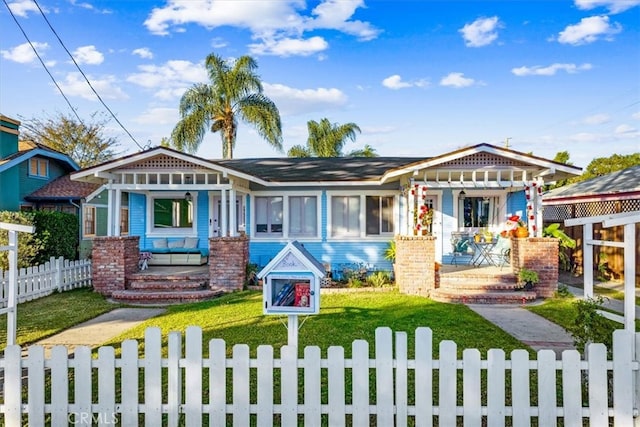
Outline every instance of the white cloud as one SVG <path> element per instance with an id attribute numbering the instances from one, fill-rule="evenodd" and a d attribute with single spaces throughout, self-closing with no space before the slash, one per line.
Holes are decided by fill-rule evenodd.
<path id="1" fill-rule="evenodd" d="M 497 29 L 501 28 L 502 26 L 497 16 L 487 18 L 479 18 L 470 24 L 466 24 L 463 28 L 459 30 L 465 41 L 465 45 L 469 47 L 479 47 L 489 45 L 498 38 Z"/>
<path id="2" fill-rule="evenodd" d="M 19 63 L 26 64 L 33 62 L 38 58 L 29 43 L 24 43 L 14 47 L 9 50 L 1 50 L 0 53 L 4 59 Z M 48 43 L 33 42 L 32 44 L 38 52 L 38 53 L 42 58 L 44 56 L 44 52 L 49 49 Z"/>
<path id="3" fill-rule="evenodd" d="M 610 13 L 614 14 L 619 13 L 634 7 L 640 5 L 640 0 L 575 0 L 575 4 L 579 9 L 586 10 L 590 10 L 597 7 L 601 6 L 607 8 Z"/>
<path id="4" fill-rule="evenodd" d="M 587 63 L 581 65 L 571 64 L 554 63 L 548 66 L 538 66 L 538 65 L 530 67 L 524 66 L 511 69 L 512 73 L 517 76 L 528 76 L 532 75 L 549 76 L 555 75 L 559 71 L 564 71 L 570 74 L 573 74 L 582 71 L 590 70 L 593 66 L 591 64 Z"/>
<path id="5" fill-rule="evenodd" d="M 572 141 L 583 143 L 591 143 L 600 141 L 604 138 L 602 136 L 597 134 L 584 132 L 582 132 L 570 136 L 569 139 Z"/>
<path id="6" fill-rule="evenodd" d="M 68 96 L 77 96 L 89 100 L 94 101 L 98 100 L 93 92 L 85 80 L 79 72 L 68 73 L 63 82 L 58 83 L 64 93 Z M 121 88 L 117 86 L 115 76 L 108 75 L 99 79 L 87 76 L 92 86 L 99 95 L 104 99 L 128 99 L 128 96 L 123 92 Z"/>
<path id="7" fill-rule="evenodd" d="M 207 77 L 206 70 L 202 63 L 193 63 L 189 61 L 179 60 L 171 60 L 161 66 L 151 65 L 140 65 L 137 69 L 141 72 L 130 75 L 127 79 L 127 81 L 148 89 L 156 89 L 154 96 L 161 99 L 173 99 L 179 97 L 191 86 L 196 83 L 207 82 Z"/>
<path id="8" fill-rule="evenodd" d="M 284 56 L 295 55 L 308 55 L 328 46 L 321 38 L 313 37 L 307 40 L 303 36 L 304 32 L 321 29 L 329 29 L 356 36 L 361 40 L 371 40 L 381 32 L 369 23 L 351 19 L 358 8 L 364 7 L 364 0 L 325 0 L 305 15 L 306 3 L 300 0 L 260 1 L 246 2 L 242 1 L 210 0 L 206 2 L 187 2 L 179 0 L 168 0 L 167 4 L 163 7 L 153 9 L 144 24 L 151 33 L 158 35 L 166 35 L 173 31 L 186 31 L 185 26 L 189 24 L 199 25 L 208 29 L 224 26 L 231 26 L 249 30 L 256 41 L 251 47 L 258 54 L 276 54 Z"/>
<path id="9" fill-rule="evenodd" d="M 610 24 L 608 16 L 594 16 L 581 19 L 580 23 L 567 26 L 564 30 L 560 32 L 557 39 L 559 43 L 575 45 L 580 45 L 592 43 L 600 39 L 612 40 L 614 35 L 622 31 L 621 25 L 617 23 Z"/>
<path id="10" fill-rule="evenodd" d="M 140 58 L 147 59 L 151 59 L 153 58 L 153 54 L 149 48 L 145 47 L 141 48 L 133 49 L 132 54 L 139 56 Z"/>
<path id="11" fill-rule="evenodd" d="M 175 125 L 180 119 L 178 108 L 169 108 L 155 107 L 147 110 L 139 116 L 134 118 L 132 122 L 145 125 L 166 125 L 168 124 Z"/>
<path id="12" fill-rule="evenodd" d="M 633 119 L 640 120 L 640 111 L 637 112 L 632 114 L 632 116 L 631 116 Z"/>
<path id="13" fill-rule="evenodd" d="M 8 6 L 13 14 L 22 17 L 27 17 L 29 12 L 39 12 L 39 11 L 35 2 L 31 0 L 19 0 L 14 2 L 8 3 Z"/>
<path id="14" fill-rule="evenodd" d="M 96 47 L 92 45 L 84 46 L 78 48 L 73 52 L 73 56 L 76 61 L 80 64 L 97 65 L 101 64 L 104 60 L 104 55 L 96 49 Z"/>
<path id="15" fill-rule="evenodd" d="M 583 124 L 594 125 L 598 125 L 606 123 L 610 121 L 610 116 L 606 114 L 598 114 L 587 117 L 585 117 L 582 121 Z"/>
<path id="16" fill-rule="evenodd" d="M 305 56 L 309 56 L 327 49 L 329 44 L 321 37 L 317 36 L 307 39 L 297 39 L 287 38 L 276 40 L 272 40 L 264 39 L 261 43 L 249 44 L 250 53 L 257 55 L 272 55 L 285 57 L 294 55 Z"/>
<path id="17" fill-rule="evenodd" d="M 615 134 L 621 136 L 635 136 L 639 135 L 638 130 L 635 128 L 629 125 L 625 124 L 622 124 L 617 126 L 614 130 Z"/>
<path id="18" fill-rule="evenodd" d="M 429 85 L 428 81 L 424 79 L 420 79 L 415 81 L 407 82 L 409 81 L 403 81 L 401 76 L 396 74 L 386 78 L 382 81 L 382 85 L 390 89 L 395 90 L 412 87 L 426 87 Z"/>
<path id="19" fill-rule="evenodd" d="M 471 78 L 466 78 L 463 73 L 456 72 L 452 72 L 447 75 L 440 80 L 440 86 L 448 86 L 456 88 L 460 88 L 472 86 L 472 85 L 477 84 L 475 80 Z"/>
<path id="20" fill-rule="evenodd" d="M 263 83 L 264 92 L 277 106 L 282 115 L 292 115 L 322 111 L 333 108 L 342 107 L 347 104 L 347 96 L 340 90 L 333 88 L 301 89 L 296 89 L 280 84 L 275 84 Z"/>

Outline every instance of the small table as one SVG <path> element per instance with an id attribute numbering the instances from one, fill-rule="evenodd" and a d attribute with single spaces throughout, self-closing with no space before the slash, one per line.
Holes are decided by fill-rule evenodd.
<path id="1" fill-rule="evenodd" d="M 498 240 L 493 240 L 489 242 L 482 241 L 480 242 L 471 242 L 476 250 L 476 254 L 472 260 L 472 264 L 475 266 L 479 266 L 485 262 L 491 265 L 495 265 L 492 260 L 490 256 L 491 251 L 495 246 Z"/>

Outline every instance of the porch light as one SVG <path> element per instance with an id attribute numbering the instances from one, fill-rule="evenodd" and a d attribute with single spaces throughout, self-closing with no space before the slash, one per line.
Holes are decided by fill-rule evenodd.
<path id="1" fill-rule="evenodd" d="M 459 194 L 459 198 L 461 199 L 465 199 L 466 195 L 465 191 L 463 189 Z"/>
<path id="2" fill-rule="evenodd" d="M 185 200 L 189 202 L 192 201 L 192 196 L 190 192 L 186 192 L 184 198 Z"/>

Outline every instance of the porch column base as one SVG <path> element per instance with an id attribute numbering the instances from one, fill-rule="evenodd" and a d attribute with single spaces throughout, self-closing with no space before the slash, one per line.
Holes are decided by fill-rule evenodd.
<path id="1" fill-rule="evenodd" d="M 436 238 L 432 236 L 395 236 L 396 248 L 395 272 L 396 282 L 400 292 L 413 295 L 429 296 L 431 290 L 435 289 L 436 285 L 435 262 L 435 244 Z"/>
<path id="2" fill-rule="evenodd" d="M 249 238 L 245 236 L 237 236 L 235 237 L 217 237 L 209 238 L 209 271 L 210 283 L 209 285 L 212 290 L 221 290 L 228 292 L 242 290 L 246 279 L 246 267 L 249 257 Z"/>
<path id="3" fill-rule="evenodd" d="M 514 274 L 517 276 L 522 268 L 526 268 L 537 272 L 539 276 L 540 282 L 535 285 L 534 289 L 538 296 L 546 298 L 553 297 L 558 288 L 558 268 L 559 240 L 555 238 L 544 237 L 532 237 L 530 238 L 512 238 L 512 248 L 511 257 Z"/>
<path id="4" fill-rule="evenodd" d="M 93 239 L 92 256 L 92 285 L 95 291 L 107 297 L 111 296 L 114 291 L 125 290 L 128 278 L 131 274 L 136 273 L 138 269 L 139 251 L 139 236 L 121 236 L 117 237 L 97 237 Z"/>

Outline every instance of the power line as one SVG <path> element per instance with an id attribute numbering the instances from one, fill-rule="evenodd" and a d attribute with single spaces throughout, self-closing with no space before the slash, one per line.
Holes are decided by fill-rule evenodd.
<path id="1" fill-rule="evenodd" d="M 32 0 L 37 7 L 41 14 L 43 18 L 51 30 L 58 40 L 60 44 L 67 53 L 78 70 L 85 80 L 88 85 L 99 101 L 103 106 L 109 113 L 118 124 L 137 146 L 142 150 L 144 149 L 137 141 L 133 136 L 124 126 L 117 117 L 112 111 L 106 104 L 101 97 L 94 88 L 85 74 L 78 64 L 75 59 L 61 39 L 47 18 L 40 6 L 36 0 Z"/>
<path id="2" fill-rule="evenodd" d="M 8 10 L 14 21 L 20 30 L 27 41 L 46 72 L 49 76 L 58 90 L 69 106 L 80 123 L 84 125 L 84 123 L 71 103 L 64 93 L 62 89 L 59 85 L 40 56 L 35 47 L 20 24 L 5 0 L 3 2 Z"/>

